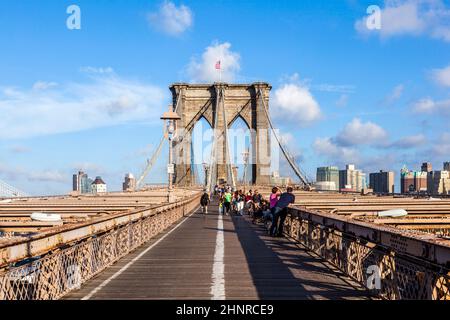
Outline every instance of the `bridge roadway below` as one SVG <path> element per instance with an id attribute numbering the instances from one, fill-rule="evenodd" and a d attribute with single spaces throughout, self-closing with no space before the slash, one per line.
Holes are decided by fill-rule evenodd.
<path id="1" fill-rule="evenodd" d="M 325 261 L 286 239 L 269 237 L 263 226 L 253 224 L 248 216 L 219 216 L 217 204 L 210 204 L 208 215 L 204 215 L 198 210 L 174 225 L 166 232 L 122 259 L 91 280 L 87 282 L 79 289 L 65 296 L 66 299 L 235 299 L 301 299 L 305 300 L 322 299 L 371 299 L 370 294 L 357 283 Z"/>

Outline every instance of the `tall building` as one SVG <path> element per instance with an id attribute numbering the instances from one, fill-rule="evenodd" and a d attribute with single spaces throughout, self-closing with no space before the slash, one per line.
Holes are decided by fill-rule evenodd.
<path id="1" fill-rule="evenodd" d="M 130 173 L 129 173 L 125 175 L 125 177 L 122 187 L 123 185 L 123 191 L 134 191 L 136 188 L 136 180 L 134 176 Z"/>
<path id="2" fill-rule="evenodd" d="M 359 170 L 355 169 L 355 165 L 351 164 L 347 164 L 345 170 L 339 170 L 339 186 L 340 190 L 344 189 L 353 191 L 357 192 L 361 192 L 366 186 L 366 174 Z"/>
<path id="3" fill-rule="evenodd" d="M 421 171 L 423 172 L 427 172 L 427 173 L 432 171 L 432 164 L 429 162 L 424 162 L 423 164 L 422 162 Z"/>
<path id="4" fill-rule="evenodd" d="M 107 191 L 106 184 L 102 179 L 100 176 L 97 176 L 95 180 L 92 183 L 92 193 L 95 194 L 106 193 Z"/>
<path id="5" fill-rule="evenodd" d="M 401 193 L 405 194 L 408 193 L 427 192 L 428 171 L 409 171 L 405 165 L 401 170 Z M 423 169 L 427 169 L 427 167 L 422 166 Z"/>
<path id="6" fill-rule="evenodd" d="M 446 171 L 450 171 L 450 162 L 444 162 L 443 166 L 443 170 Z"/>
<path id="7" fill-rule="evenodd" d="M 369 177 L 369 181 L 370 187 L 376 193 L 390 194 L 394 193 L 395 189 L 394 182 L 394 172 L 391 171 L 387 172 L 380 170 L 380 172 L 374 173 L 370 173 Z"/>
<path id="8" fill-rule="evenodd" d="M 321 167 L 317 168 L 316 181 L 317 181 L 316 186 L 318 189 L 323 190 L 330 190 L 334 191 L 339 190 L 339 171 L 338 167 L 333 166 L 330 166 L 326 167 Z"/>
<path id="9" fill-rule="evenodd" d="M 450 193 L 450 171 L 444 171 L 433 171 L 428 173 L 428 185 L 427 183 L 428 188 L 427 190 L 430 195 L 449 195 Z"/>
<path id="10" fill-rule="evenodd" d="M 77 172 L 79 173 L 73 175 L 73 191 L 77 191 L 81 194 L 91 193 L 92 190 L 91 187 L 93 180 L 89 178 L 87 174 L 82 171 Z"/>

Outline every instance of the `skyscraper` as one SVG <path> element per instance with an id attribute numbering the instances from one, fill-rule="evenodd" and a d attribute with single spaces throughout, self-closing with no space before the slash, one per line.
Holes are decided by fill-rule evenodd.
<path id="1" fill-rule="evenodd" d="M 89 178 L 87 174 L 82 171 L 77 172 L 79 173 L 73 175 L 73 191 L 76 191 L 82 194 L 91 193 L 92 190 L 91 187 L 93 180 Z"/>
<path id="2" fill-rule="evenodd" d="M 322 186 L 326 185 L 326 190 L 330 190 L 334 191 L 339 190 L 339 171 L 338 167 L 333 166 L 330 166 L 326 167 L 321 167 L 317 168 L 317 172 L 316 176 L 317 186 L 320 186 L 319 189 L 323 189 Z"/>
<path id="3" fill-rule="evenodd" d="M 339 181 L 340 189 L 346 189 L 358 192 L 362 191 L 362 189 L 366 188 L 366 174 L 359 170 L 355 169 L 355 165 L 351 164 L 347 164 L 345 170 L 339 170 Z"/>
<path id="4" fill-rule="evenodd" d="M 431 172 L 432 170 L 432 164 L 429 162 L 424 162 L 423 164 L 422 162 L 421 171 L 424 172 Z"/>
<path id="5" fill-rule="evenodd" d="M 369 182 L 371 190 L 372 188 L 375 193 L 394 193 L 395 189 L 394 184 L 394 172 L 390 171 L 391 172 L 385 172 L 381 170 L 380 172 L 374 173 L 370 173 L 369 178 L 370 182 Z"/>
<path id="6" fill-rule="evenodd" d="M 425 171 L 409 171 L 405 165 L 401 170 L 401 193 L 406 193 L 427 192 L 427 185 L 428 177 L 429 172 Z M 422 169 L 430 169 L 426 166 L 422 165 Z"/>
<path id="7" fill-rule="evenodd" d="M 450 162 L 444 162 L 443 166 L 443 170 L 446 171 L 450 171 Z"/>
<path id="8" fill-rule="evenodd" d="M 450 171 L 433 171 L 428 173 L 428 188 L 427 190 L 430 195 L 446 195 L 450 194 Z"/>

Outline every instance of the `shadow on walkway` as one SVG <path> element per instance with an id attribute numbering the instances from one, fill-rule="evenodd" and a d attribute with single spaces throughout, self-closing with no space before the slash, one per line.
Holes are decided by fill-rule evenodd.
<path id="1" fill-rule="evenodd" d="M 311 255 L 304 249 L 284 238 L 273 238 L 268 236 L 265 228 L 261 225 L 253 225 L 249 217 L 233 216 L 232 220 L 239 240 L 245 255 L 253 281 L 260 299 L 300 299 L 304 300 L 327 299 L 339 300 L 346 299 L 369 299 L 369 293 L 339 271 L 330 269 L 331 266 L 322 259 Z"/>

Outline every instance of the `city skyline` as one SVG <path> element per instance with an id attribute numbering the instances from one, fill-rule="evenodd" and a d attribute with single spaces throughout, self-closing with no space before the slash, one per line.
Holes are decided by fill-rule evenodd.
<path id="1" fill-rule="evenodd" d="M 0 35 L 6 47 L 0 54 L 0 108 L 6 116 L 0 119 L 0 179 L 30 194 L 58 194 L 70 192 L 72 173 L 83 170 L 108 182 L 108 190 L 121 190 L 124 174 L 130 172 L 138 177 L 158 143 L 162 132 L 161 115 L 171 101 L 169 86 L 175 82 L 201 83 L 218 81 L 218 73 L 213 69 L 217 60 L 221 61 L 223 81 L 245 83 L 264 81 L 272 85 L 270 112 L 289 149 L 309 176 L 315 176 L 315 168 L 329 164 L 342 167 L 347 163 L 354 163 L 365 172 L 395 171 L 397 187 L 402 166 L 419 171 L 422 162 L 429 160 L 438 171 L 450 157 L 450 129 L 448 125 L 450 114 L 450 29 L 444 20 L 450 13 L 448 1 L 397 1 L 289 2 L 248 1 L 235 7 L 231 1 L 207 3 L 199 1 L 111 2 L 106 1 L 42 2 L 6 0 L 0 4 Z M 365 30 L 364 25 L 368 5 L 381 7 L 382 24 L 380 30 Z M 75 3 L 81 9 L 81 30 L 71 30 L 66 27 L 67 8 Z M 165 181 L 166 147 L 147 181 L 156 183 Z M 293 175 L 282 162 L 280 175 Z"/>

